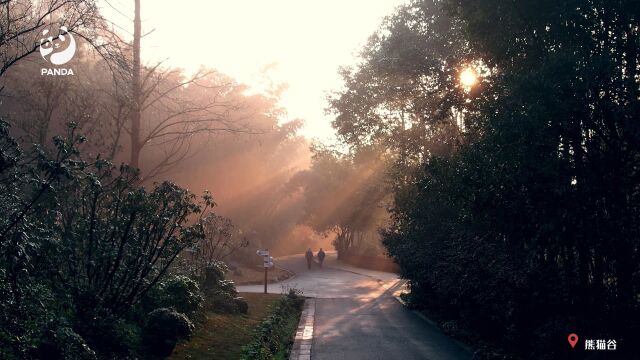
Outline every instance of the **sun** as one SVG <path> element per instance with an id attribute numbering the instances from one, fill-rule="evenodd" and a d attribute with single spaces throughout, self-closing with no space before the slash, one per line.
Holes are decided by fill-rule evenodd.
<path id="1" fill-rule="evenodd" d="M 460 83 L 466 88 L 470 88 L 474 86 L 478 81 L 478 76 L 476 72 L 473 68 L 468 67 L 463 70 L 460 74 Z"/>

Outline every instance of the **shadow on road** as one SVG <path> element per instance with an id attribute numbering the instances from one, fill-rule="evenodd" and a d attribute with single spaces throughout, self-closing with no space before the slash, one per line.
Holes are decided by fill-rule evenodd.
<path id="1" fill-rule="evenodd" d="M 282 293 L 291 288 L 302 290 L 305 296 L 316 298 L 315 326 L 312 350 L 312 359 L 317 360 L 347 359 L 351 360 L 392 359 L 422 359 L 447 360 L 470 359 L 472 355 L 456 342 L 442 333 L 437 327 L 418 317 L 398 302 L 392 295 L 399 280 L 396 274 L 360 269 L 339 263 L 335 258 L 335 253 L 328 253 L 323 269 L 316 265 L 308 270 L 305 257 L 301 254 L 276 259 L 277 265 L 295 272 L 295 276 L 281 283 L 269 285 L 269 292 Z M 238 286 L 240 292 L 261 292 L 263 287 L 255 286 Z"/>

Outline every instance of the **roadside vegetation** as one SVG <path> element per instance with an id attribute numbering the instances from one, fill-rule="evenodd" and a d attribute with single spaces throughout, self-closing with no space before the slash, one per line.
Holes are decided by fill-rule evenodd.
<path id="1" fill-rule="evenodd" d="M 410 281 L 410 304 L 436 315 L 447 332 L 475 339 L 479 358 L 561 359 L 570 357 L 566 339 L 569 333 L 619 341 L 616 356 L 632 359 L 635 338 L 639 335 L 640 297 L 640 146 L 640 95 L 639 8 L 636 1 L 510 1 L 417 0 L 399 8 L 370 39 L 362 51 L 359 65 L 343 70 L 345 89 L 331 96 L 331 109 L 337 117 L 333 124 L 349 153 L 323 152 L 315 157 L 313 170 L 331 163 L 357 162 L 360 155 L 382 147 L 376 173 L 385 175 L 390 195 L 390 223 L 382 226 L 383 244 L 401 268 L 401 275 Z M 351 228 L 356 229 L 362 217 L 352 217 Z"/>
<path id="2" fill-rule="evenodd" d="M 303 120 L 290 120 L 279 99 L 286 86 L 269 80 L 253 89 L 211 68 L 192 71 L 146 61 L 141 44 L 144 13 L 141 0 L 132 0 L 133 14 L 119 13 L 133 25 L 130 40 L 101 15 L 99 0 L 0 0 L 0 359 L 100 360 L 165 358 L 173 352 L 203 354 L 229 339 L 234 348 L 221 356 L 263 359 L 285 357 L 300 299 L 295 294 L 281 298 L 238 295 L 234 282 L 261 283 L 263 274 L 254 250 L 268 248 L 275 257 L 333 244 L 341 260 L 392 271 L 391 257 L 410 286 L 407 303 L 435 318 L 446 332 L 475 344 L 477 359 L 560 359 L 570 357 L 567 334 L 618 341 L 616 356 L 634 359 L 634 342 L 640 332 L 640 135 L 640 8 L 638 0 L 410 0 L 388 16 L 362 49 L 355 65 L 340 70 L 343 84 L 327 98 L 339 145 L 312 144 L 297 133 Z M 78 39 L 71 76 L 40 76 L 43 64 L 52 65 L 42 50 L 59 48 L 65 40 Z M 210 34 L 191 34 L 217 54 L 230 50 L 216 48 Z M 270 281 L 286 276 L 280 270 L 270 270 Z M 231 339 L 213 337 L 223 327 Z M 230 274 L 226 264 L 241 264 Z"/>
<path id="3" fill-rule="evenodd" d="M 223 312 L 247 312 L 247 303 L 236 295 L 234 283 L 224 279 L 226 268 L 223 263 L 203 254 L 206 244 L 215 240 L 208 236 L 207 225 L 212 215 L 213 199 L 206 192 L 199 201 L 192 193 L 169 182 L 164 182 L 147 189 L 138 184 L 137 170 L 124 166 L 117 168 L 102 159 L 84 160 L 77 147 L 86 139 L 77 133 L 76 125 L 70 123 L 66 137 L 55 137 L 55 153 L 37 146 L 25 152 L 10 135 L 8 123 L 0 122 L 0 202 L 3 215 L 0 219 L 0 289 L 0 356 L 5 359 L 45 358 L 49 359 L 142 358 L 162 357 L 170 354 L 178 340 L 189 337 L 200 320 L 205 309 Z"/>
<path id="4" fill-rule="evenodd" d="M 242 297 L 247 301 L 250 310 L 245 314 L 221 314 L 213 312 L 206 312 L 204 321 L 189 340 L 185 340 L 178 345 L 169 359 L 174 360 L 190 359 L 194 360 L 205 359 L 233 360 L 244 359 L 256 360 L 287 359 L 290 351 L 304 301 L 304 298 L 294 293 L 287 295 L 252 293 L 241 293 Z"/>
<path id="5" fill-rule="evenodd" d="M 227 196 L 233 199 L 268 175 L 274 184 L 286 182 L 295 162 L 304 166 L 308 144 L 295 134 L 301 122 L 282 122 L 277 90 L 248 94 L 246 86 L 210 68 L 188 75 L 180 69 L 142 62 L 140 41 L 124 41 L 100 12 L 100 4 L 92 0 L 11 0 L 0 2 L 0 246 L 0 359 L 156 359 L 168 356 L 179 341 L 189 338 L 203 323 L 205 313 L 238 314 L 247 312 L 248 304 L 237 295 L 234 282 L 225 279 L 227 261 L 238 251 L 263 246 L 261 239 L 276 239 L 292 227 L 287 212 L 263 214 L 273 207 L 281 195 L 265 184 L 241 201 L 227 201 L 224 217 L 216 201 Z M 48 32 L 52 41 L 77 40 L 79 45 L 73 59 L 74 76 L 42 77 L 39 72 L 45 61 L 38 51 L 43 34 Z M 140 39 L 140 0 L 133 1 L 134 38 Z M 215 199 L 205 188 L 228 186 Z M 254 249 L 244 253 L 255 259 Z M 242 159 L 229 166 L 228 159 Z"/>
<path id="6" fill-rule="evenodd" d="M 296 290 L 291 289 L 287 295 L 281 297 L 272 310 L 271 314 L 267 318 L 262 321 L 254 331 L 252 340 L 244 347 L 241 359 L 246 360 L 272 360 L 270 359 L 283 360 L 287 359 L 294 341 L 294 337 L 305 300 Z"/>
<path id="7" fill-rule="evenodd" d="M 223 314 L 212 312 L 206 312 L 204 321 L 189 340 L 181 342 L 169 358 L 173 360 L 192 359 L 210 359 L 233 360 L 240 359 L 243 353 L 243 347 L 252 342 L 254 331 L 261 322 L 270 316 L 282 296 L 274 294 L 244 293 L 240 295 L 247 300 L 249 308 L 246 314 Z"/>

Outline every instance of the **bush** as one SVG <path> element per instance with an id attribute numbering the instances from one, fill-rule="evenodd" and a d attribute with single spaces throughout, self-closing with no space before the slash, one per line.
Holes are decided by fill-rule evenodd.
<path id="1" fill-rule="evenodd" d="M 240 297 L 236 297 L 235 299 L 234 297 L 234 303 L 239 313 L 246 314 L 248 310 L 248 304 L 246 300 L 244 298 Z"/>
<path id="2" fill-rule="evenodd" d="M 143 309 L 148 311 L 158 308 L 173 308 L 178 312 L 187 315 L 191 321 L 195 321 L 203 308 L 204 301 L 204 297 L 197 282 L 185 275 L 173 275 L 162 281 L 148 293 L 146 295 L 143 301 Z"/>
<path id="3" fill-rule="evenodd" d="M 239 309 L 236 301 L 236 297 L 227 293 L 220 291 L 209 294 L 207 297 L 207 301 L 206 306 L 208 310 L 218 313 L 222 313 L 229 314 L 238 313 Z"/>
<path id="4" fill-rule="evenodd" d="M 180 275 L 169 278 L 163 284 L 164 297 L 163 301 L 165 306 L 171 306 L 179 312 L 189 315 L 197 312 L 202 309 L 202 305 L 204 300 L 197 282 L 187 277 L 187 276 Z"/>
<path id="5" fill-rule="evenodd" d="M 224 275 L 228 270 L 225 264 L 221 262 L 213 262 L 203 270 L 202 286 L 206 299 L 205 306 L 208 310 L 220 313 L 245 313 L 248 309 L 248 305 L 244 299 L 237 297 L 237 292 L 233 281 L 224 279 Z"/>
<path id="6" fill-rule="evenodd" d="M 31 357 L 30 354 L 47 342 L 48 332 L 53 328 L 51 324 L 55 321 L 56 315 L 52 309 L 46 305 L 52 304 L 57 300 L 48 286 L 39 281 L 35 280 L 28 282 L 24 278 L 20 278 L 22 286 L 17 294 L 11 291 L 11 285 L 4 276 L 5 272 L 0 268 L 0 359 L 15 359 L 20 360 Z M 21 299 L 20 303 L 16 302 L 16 298 Z"/>
<path id="7" fill-rule="evenodd" d="M 290 288 L 287 294 L 287 299 L 290 304 L 297 310 L 301 310 L 304 304 L 305 300 L 305 298 L 301 295 L 303 294 L 302 290 L 297 289 L 293 288 Z"/>
<path id="8" fill-rule="evenodd" d="M 62 360 L 93 360 L 97 359 L 95 352 L 88 346 L 82 337 L 69 327 L 64 326 L 54 330 L 48 331 L 44 340 L 34 352 L 32 356 L 39 359 Z"/>
<path id="9" fill-rule="evenodd" d="M 203 291 L 208 292 L 218 290 L 221 286 L 221 281 L 225 281 L 224 277 L 228 269 L 226 265 L 222 262 L 212 262 L 206 266 L 203 272 L 202 285 Z"/>
<path id="10" fill-rule="evenodd" d="M 187 316 L 172 309 L 164 308 L 160 308 L 149 313 L 147 323 L 143 331 L 144 344 L 146 345 L 149 354 L 164 357 L 171 354 L 178 340 L 183 339 L 187 339 L 193 334 L 194 326 Z"/>
<path id="11" fill-rule="evenodd" d="M 140 336 L 141 329 L 137 323 L 123 319 L 118 319 L 111 316 L 101 316 L 93 319 L 89 322 L 86 322 L 76 325 L 75 330 L 85 339 L 87 343 L 99 356 L 99 358 L 125 358 L 136 357 L 136 351 L 139 347 L 141 341 Z"/>

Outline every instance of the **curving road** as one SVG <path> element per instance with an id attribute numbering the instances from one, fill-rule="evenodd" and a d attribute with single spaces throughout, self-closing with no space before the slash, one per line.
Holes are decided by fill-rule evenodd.
<path id="1" fill-rule="evenodd" d="M 276 265 L 295 272 L 296 276 L 277 284 L 269 284 L 269 293 L 281 293 L 290 288 L 296 288 L 302 290 L 305 296 L 316 297 L 311 360 L 350 360 L 399 359 L 464 360 L 471 359 L 471 354 L 456 342 L 442 333 L 437 327 L 417 316 L 402 305 L 391 295 L 402 285 L 395 274 L 366 270 L 343 265 L 337 262 L 334 253 L 328 253 L 324 268 L 320 269 L 317 265 L 308 270 L 303 255 L 296 255 L 276 259 Z M 263 292 L 263 285 L 238 286 L 239 292 Z"/>

